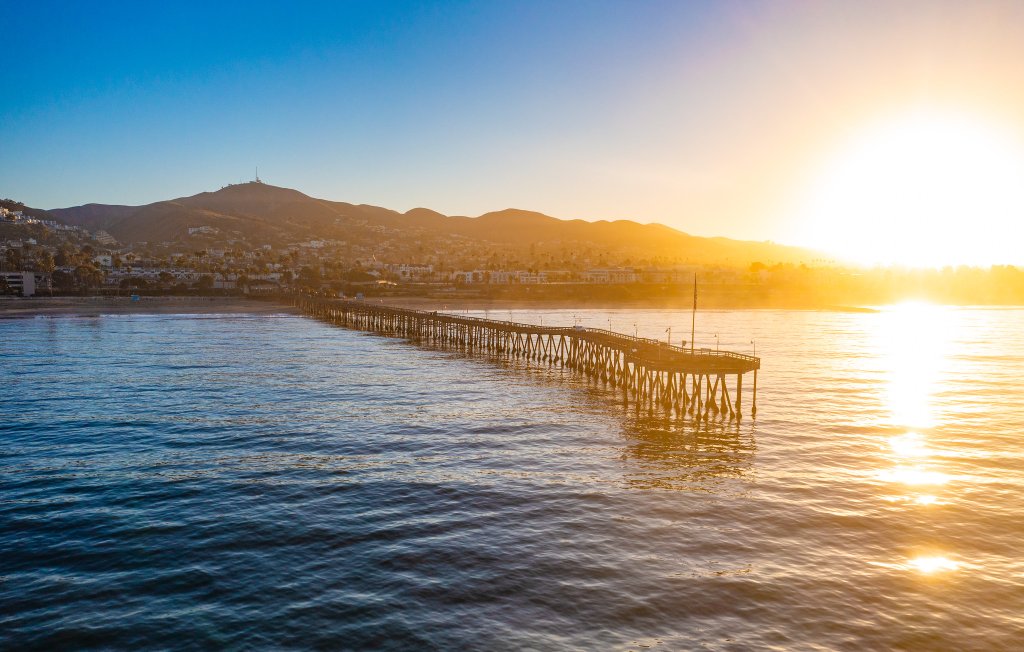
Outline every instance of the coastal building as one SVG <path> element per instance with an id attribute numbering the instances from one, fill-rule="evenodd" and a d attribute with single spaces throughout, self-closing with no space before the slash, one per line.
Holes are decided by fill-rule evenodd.
<path id="1" fill-rule="evenodd" d="M 627 268 L 596 268 L 584 271 L 582 275 L 584 281 L 588 283 L 601 284 L 617 284 L 636 283 L 638 280 L 638 275 L 635 270 Z"/>
<path id="2" fill-rule="evenodd" d="M 434 269 L 433 265 L 413 264 L 402 264 L 387 265 L 389 271 L 396 275 L 401 281 L 420 280 L 431 277 L 433 273 Z"/>
<path id="3" fill-rule="evenodd" d="M 267 295 L 280 291 L 280 285 L 276 282 L 264 280 L 252 280 L 243 289 L 245 294 L 258 296 Z"/>
<path id="4" fill-rule="evenodd" d="M 117 240 L 107 232 L 103 230 L 97 230 L 93 236 L 95 240 L 107 246 L 114 246 L 118 244 Z"/>
<path id="5" fill-rule="evenodd" d="M 4 278 L 11 293 L 26 297 L 34 296 L 36 289 L 36 273 L 29 271 L 18 271 L 16 272 L 0 272 L 0 278 Z"/>
<path id="6" fill-rule="evenodd" d="M 549 283 L 563 283 L 572 281 L 574 276 L 573 272 L 566 270 L 547 270 L 539 273 L 544 277 L 542 282 Z"/>
<path id="7" fill-rule="evenodd" d="M 651 283 L 678 283 L 687 281 L 692 279 L 695 269 L 691 268 L 666 268 L 652 268 L 654 267 L 643 270 L 641 277 L 643 281 Z"/>

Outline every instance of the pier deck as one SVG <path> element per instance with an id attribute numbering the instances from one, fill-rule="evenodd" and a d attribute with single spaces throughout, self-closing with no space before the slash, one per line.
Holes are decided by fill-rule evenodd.
<path id="1" fill-rule="evenodd" d="M 558 364 L 622 389 L 639 403 L 660 407 L 706 420 L 715 417 L 737 419 L 741 417 L 743 375 L 753 371 L 753 391 L 751 415 L 756 415 L 757 372 L 760 367 L 760 358 L 733 352 L 675 347 L 661 341 L 581 326 L 557 327 L 487 319 L 465 315 L 415 310 L 353 300 L 335 299 L 299 295 L 295 297 L 295 305 L 309 315 L 340 325 L 413 340 Z M 727 378 L 735 375 L 735 393 L 729 391 Z"/>

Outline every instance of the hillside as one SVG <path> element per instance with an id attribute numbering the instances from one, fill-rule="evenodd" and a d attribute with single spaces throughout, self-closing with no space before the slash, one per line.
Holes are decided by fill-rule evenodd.
<path id="1" fill-rule="evenodd" d="M 245 183 L 191 196 L 136 207 L 94 204 L 48 211 L 56 219 L 92 230 L 103 229 L 122 242 L 189 241 L 188 227 L 207 226 L 218 229 L 220 238 L 250 243 L 279 245 L 313 239 L 331 239 L 379 246 L 391 251 L 438 251 L 439 243 L 457 244 L 463 249 L 489 250 L 542 252 L 550 262 L 585 251 L 609 263 L 643 259 L 688 263 L 714 263 L 744 265 L 753 262 L 800 262 L 820 257 L 812 251 L 774 244 L 692 236 L 659 224 L 645 225 L 626 220 L 606 221 L 563 220 L 531 211 L 508 209 L 475 217 L 449 216 L 421 207 L 403 213 L 379 207 L 321 200 L 295 190 L 258 183 Z"/>
<path id="2" fill-rule="evenodd" d="M 38 219 L 51 220 L 56 219 L 55 216 L 44 210 L 25 206 L 22 202 L 7 198 L 0 199 L 0 208 L 4 208 L 13 211 L 20 211 L 25 215 Z"/>

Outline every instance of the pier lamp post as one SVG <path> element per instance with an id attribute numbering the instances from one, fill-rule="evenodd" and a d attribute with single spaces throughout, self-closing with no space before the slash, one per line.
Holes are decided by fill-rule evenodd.
<path id="1" fill-rule="evenodd" d="M 634 323 L 634 337 L 638 337 L 638 324 L 636 323 Z"/>
<path id="2" fill-rule="evenodd" d="M 752 338 L 751 342 L 750 342 L 753 348 L 753 352 L 752 353 L 753 357 L 756 357 L 756 345 L 754 340 Z"/>
<path id="3" fill-rule="evenodd" d="M 671 331 L 672 327 L 670 326 L 666 329 L 667 337 L 667 341 L 668 345 L 671 345 Z"/>
<path id="4" fill-rule="evenodd" d="M 719 352 L 719 334 L 717 333 L 715 333 L 716 343 L 716 353 Z"/>

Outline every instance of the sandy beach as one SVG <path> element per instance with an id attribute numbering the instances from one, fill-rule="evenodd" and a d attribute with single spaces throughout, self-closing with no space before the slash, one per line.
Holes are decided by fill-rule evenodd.
<path id="1" fill-rule="evenodd" d="M 97 316 L 107 314 L 244 313 L 270 313 L 295 312 L 291 306 L 281 302 L 234 297 L 191 297 L 163 296 L 149 297 L 143 296 L 137 301 L 132 301 L 127 297 L 34 297 L 30 298 L 8 297 L 0 298 L 0 318 L 30 317 L 41 315 L 56 316 L 60 315 Z"/>

